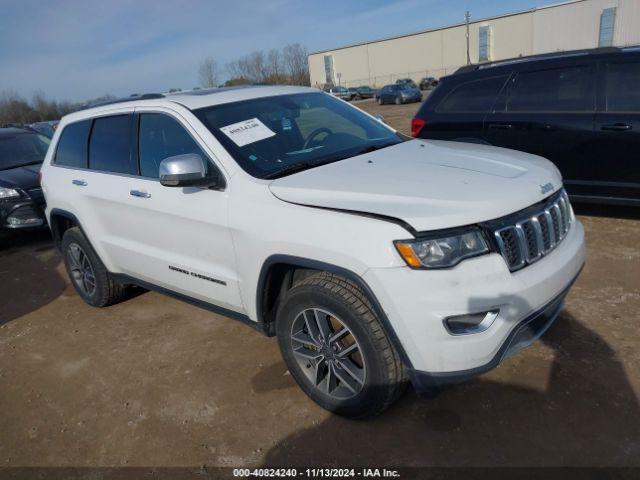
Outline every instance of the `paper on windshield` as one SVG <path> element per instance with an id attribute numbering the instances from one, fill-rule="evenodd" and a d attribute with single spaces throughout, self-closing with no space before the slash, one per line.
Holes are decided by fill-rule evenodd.
<path id="1" fill-rule="evenodd" d="M 250 119 L 222 127 L 220 130 L 232 140 L 236 144 L 240 147 L 277 135 L 265 125 L 257 118 Z"/>

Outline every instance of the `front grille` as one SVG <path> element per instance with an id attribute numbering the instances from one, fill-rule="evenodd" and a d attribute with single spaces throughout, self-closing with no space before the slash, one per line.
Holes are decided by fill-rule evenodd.
<path id="1" fill-rule="evenodd" d="M 564 189 L 560 194 L 555 196 L 539 211 L 530 212 L 530 210 L 519 219 L 516 215 L 507 226 L 502 225 L 494 231 L 500 252 L 507 263 L 511 271 L 515 271 L 538 260 L 546 255 L 561 243 L 569 231 L 572 221 L 572 213 L 568 197 Z"/>

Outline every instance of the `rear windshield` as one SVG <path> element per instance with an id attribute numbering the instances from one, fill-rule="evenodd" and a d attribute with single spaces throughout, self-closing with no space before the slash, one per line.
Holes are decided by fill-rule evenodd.
<path id="1" fill-rule="evenodd" d="M 268 97 L 207 107 L 194 112 L 246 172 L 260 178 L 273 178 L 280 172 L 289 172 L 293 167 L 310 168 L 395 144 L 403 141 L 394 131 L 359 110 L 340 100 L 324 93 L 306 93 Z"/>
<path id="2" fill-rule="evenodd" d="M 46 154 L 50 142 L 49 138 L 37 133 L 25 132 L 18 132 L 14 134 L 0 134 L 0 170 L 3 170 L 23 166 L 42 163 Z"/>

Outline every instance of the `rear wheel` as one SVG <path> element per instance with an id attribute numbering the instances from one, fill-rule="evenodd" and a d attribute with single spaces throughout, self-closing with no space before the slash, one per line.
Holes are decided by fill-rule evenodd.
<path id="1" fill-rule="evenodd" d="M 64 233 L 61 244 L 61 248 L 66 268 L 72 284 L 83 300 L 90 305 L 98 307 L 103 307 L 120 301 L 126 293 L 126 287 L 115 281 L 91 246 L 82 232 L 78 227 L 72 227 Z"/>
<path id="2" fill-rule="evenodd" d="M 379 414 L 395 401 L 401 393 L 405 382 L 404 370 L 397 353 L 392 346 L 365 295 L 352 283 L 341 277 L 325 272 L 320 272 L 303 280 L 286 293 L 277 314 L 276 329 L 281 352 L 291 374 L 305 393 L 325 409 L 350 418 L 365 418 Z"/>

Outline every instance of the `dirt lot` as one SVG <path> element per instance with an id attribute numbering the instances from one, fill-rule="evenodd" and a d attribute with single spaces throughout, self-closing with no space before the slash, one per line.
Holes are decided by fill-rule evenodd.
<path id="1" fill-rule="evenodd" d="M 142 293 L 121 304 L 97 311 L 83 303 L 69 284 L 60 259 L 46 233 L 21 237 L 0 252 L 0 466 L 144 466 L 375 465 L 502 466 L 507 465 L 640 466 L 640 215 L 628 210 L 578 208 L 578 214 L 586 229 L 589 250 L 586 267 L 570 294 L 563 313 L 541 341 L 476 380 L 448 389 L 430 401 L 419 400 L 411 390 L 383 416 L 368 422 L 352 422 L 331 415 L 317 407 L 294 384 L 279 355 L 276 342 L 239 323 L 154 293 Z M 359 105 L 383 114 L 387 121 L 406 132 L 417 105 L 379 107 L 367 100 Z"/>

